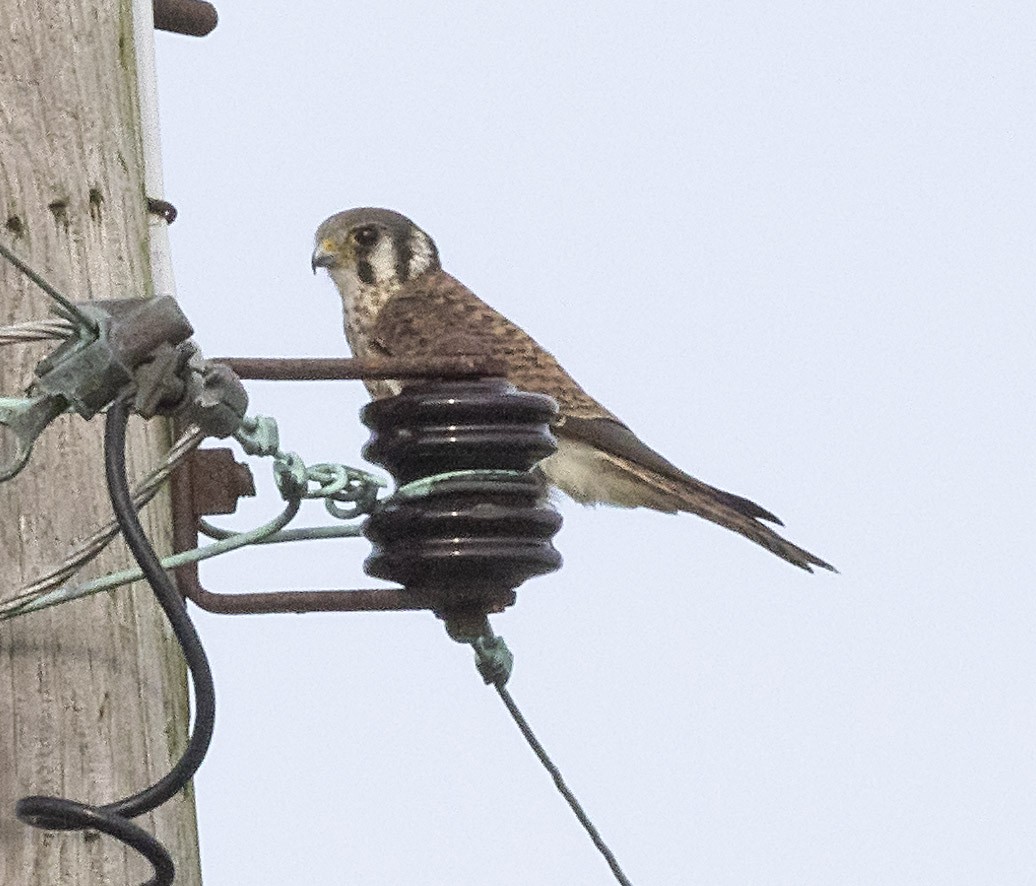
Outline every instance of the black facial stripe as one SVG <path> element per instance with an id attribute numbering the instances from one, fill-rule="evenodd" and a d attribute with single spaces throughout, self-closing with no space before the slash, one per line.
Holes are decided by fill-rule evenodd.
<path id="1" fill-rule="evenodd" d="M 358 261 L 357 272 L 359 278 L 363 283 L 370 284 L 375 283 L 375 276 L 373 267 L 371 263 L 365 259 Z"/>
<path id="2" fill-rule="evenodd" d="M 412 251 L 410 243 L 410 232 L 404 229 L 395 231 L 393 239 L 396 277 L 400 282 L 407 281 L 409 274 L 409 267 L 412 256 Z"/>

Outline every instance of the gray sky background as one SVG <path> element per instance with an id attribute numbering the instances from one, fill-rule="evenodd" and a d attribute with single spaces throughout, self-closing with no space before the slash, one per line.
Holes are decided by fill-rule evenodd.
<path id="1" fill-rule="evenodd" d="M 328 279 L 309 274 L 313 229 L 327 214 L 356 205 L 385 205 L 410 215 L 437 240 L 446 268 L 551 348 L 575 377 L 663 454 L 702 479 L 754 499 L 783 517 L 789 537 L 840 567 L 842 575 L 806 575 L 738 537 L 693 518 L 562 505 L 564 569 L 522 587 L 517 606 L 494 621 L 517 657 L 511 690 L 634 882 L 642 884 L 1026 884 L 1036 868 L 1034 448 L 1036 13 L 1031 3 L 748 3 L 221 3 L 219 28 L 204 40 L 157 34 L 167 195 L 181 210 L 171 234 L 179 297 L 209 355 L 344 355 L 338 300 Z M 611 876 L 469 658 L 429 614 L 198 617 L 220 692 L 214 748 L 196 780 L 206 883 L 606 884 Z M 252 411 L 278 416 L 284 444 L 310 461 L 360 462 L 362 386 L 252 384 Z M 239 553 L 202 570 L 212 589 L 364 587 L 362 539 Z M 267 464 L 255 466 L 264 495 L 229 522 L 245 528 L 278 509 Z"/>

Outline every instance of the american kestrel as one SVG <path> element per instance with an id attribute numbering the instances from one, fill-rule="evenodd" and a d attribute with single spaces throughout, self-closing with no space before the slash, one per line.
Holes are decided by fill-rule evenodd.
<path id="1" fill-rule="evenodd" d="M 509 381 L 520 389 L 547 394 L 558 403 L 560 411 L 553 428 L 559 449 L 537 466 L 550 483 L 580 503 L 652 508 L 665 513 L 690 512 L 743 535 L 789 562 L 811 572 L 811 565 L 834 570 L 830 565 L 775 533 L 764 521 L 784 525 L 773 514 L 747 499 L 712 487 L 688 475 L 643 443 L 625 424 L 583 390 L 542 346 L 441 268 L 437 246 L 429 236 L 405 216 L 387 209 L 357 208 L 335 214 L 318 226 L 311 266 L 326 268 L 342 298 L 345 335 L 355 357 L 427 356 L 454 353 L 490 353 L 506 361 Z M 366 384 L 373 398 L 391 396 L 401 390 L 398 382 L 372 381 Z"/>

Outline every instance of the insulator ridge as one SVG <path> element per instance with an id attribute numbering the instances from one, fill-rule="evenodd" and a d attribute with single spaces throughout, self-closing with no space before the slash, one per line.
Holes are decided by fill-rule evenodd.
<path id="1" fill-rule="evenodd" d="M 548 503 L 543 479 L 531 469 L 557 449 L 549 425 L 558 408 L 545 395 L 521 392 L 503 379 L 428 381 L 408 385 L 399 395 L 374 401 L 364 408 L 361 419 L 374 431 L 364 450 L 364 457 L 387 468 L 401 488 L 375 510 L 363 529 L 374 548 L 364 565 L 369 575 L 402 583 L 411 591 L 432 598 L 432 606 L 443 618 L 458 610 L 498 611 L 514 602 L 514 589 L 528 578 L 559 569 L 562 558 L 551 542 L 562 522 L 559 513 Z"/>

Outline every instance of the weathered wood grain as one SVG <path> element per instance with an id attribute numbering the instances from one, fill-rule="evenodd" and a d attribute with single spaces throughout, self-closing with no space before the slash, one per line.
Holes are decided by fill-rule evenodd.
<path id="1" fill-rule="evenodd" d="M 25 826 L 13 816 L 14 801 L 24 794 L 51 793 L 102 804 L 135 792 L 165 772 L 186 740 L 187 696 L 183 661 L 162 614 L 145 586 L 137 586 L 0 623 L 0 884 L 138 884 L 149 875 L 148 863 L 110 838 L 80 833 L 45 833 Z M 79 299 L 149 294 L 149 257 L 130 0 L 4 0 L 0 5 L 0 236 L 71 297 Z M 61 418 L 41 437 L 28 468 L 15 480 L 0 485 L 0 595 L 9 594 L 42 572 L 110 513 L 104 483 L 101 442 L 103 419 Z M 139 822 L 166 843 L 178 866 L 177 884 L 199 884 L 193 796 L 183 795 Z M 0 324 L 47 316 L 48 300 L 4 262 L 0 262 Z M 41 352 L 24 346 L 0 349 L 0 395 L 15 395 L 23 389 Z M 130 469 L 139 475 L 168 444 L 167 428 L 155 422 L 132 427 Z M 144 511 L 144 524 L 161 552 L 168 549 L 169 501 L 161 495 Z M 82 573 L 90 577 L 128 564 L 129 556 L 120 542 Z"/>

